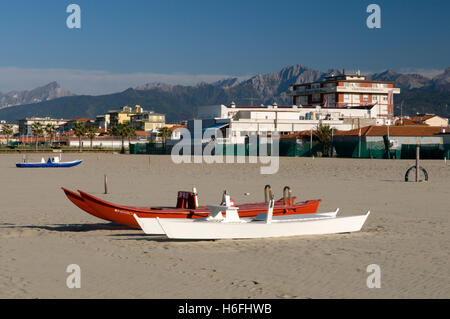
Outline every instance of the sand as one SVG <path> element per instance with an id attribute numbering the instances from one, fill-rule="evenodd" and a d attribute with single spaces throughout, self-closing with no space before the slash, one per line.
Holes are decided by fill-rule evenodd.
<path id="1" fill-rule="evenodd" d="M 0 212 L 0 298 L 450 298 L 450 236 L 449 227 L 450 205 L 450 163 L 445 166 L 444 160 L 422 161 L 430 176 L 428 183 L 407 183 L 403 181 L 405 170 L 414 163 L 408 160 L 377 160 L 290 158 L 281 158 L 279 173 L 272 175 L 260 175 L 260 164 L 174 164 L 169 156 L 159 156 L 73 153 L 63 155 L 63 160 L 85 159 L 80 166 L 67 169 L 15 169 L 15 163 L 23 158 L 20 154 L 0 155 L 0 193 L 2 198 Z M 319 211 L 331 211 L 339 206 L 342 215 L 356 215 L 371 210 L 371 215 L 359 233 L 255 240 L 175 241 L 114 225 L 89 215 L 69 202 L 60 188 L 80 189 L 115 203 L 134 205 L 175 205 L 177 191 L 197 187 L 201 204 L 214 204 L 220 201 L 222 190 L 227 189 L 236 202 L 262 201 L 264 184 L 271 184 L 277 197 L 281 197 L 283 185 L 289 185 L 300 200 L 322 198 Z M 81 269 L 81 289 L 69 289 L 66 284 L 68 264 L 78 264 Z M 369 264 L 378 264 L 381 270 L 381 288 L 367 288 L 366 281 L 370 274 L 366 270 Z M 110 194 L 103 195 L 103 174 L 108 174 Z M 32 154 L 28 158 L 38 160 L 42 155 Z"/>

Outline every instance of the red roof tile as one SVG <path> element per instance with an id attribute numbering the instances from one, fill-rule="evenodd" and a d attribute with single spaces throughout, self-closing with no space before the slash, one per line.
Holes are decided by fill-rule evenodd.
<path id="1" fill-rule="evenodd" d="M 410 118 L 411 121 L 416 122 L 423 122 L 431 118 L 435 117 L 435 115 L 426 115 L 424 116 L 415 116 Z"/>

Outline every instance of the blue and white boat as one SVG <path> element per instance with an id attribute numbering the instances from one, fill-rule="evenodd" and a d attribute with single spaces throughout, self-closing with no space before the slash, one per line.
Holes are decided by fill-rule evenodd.
<path id="1" fill-rule="evenodd" d="M 43 157 L 40 163 L 16 163 L 16 167 L 23 168 L 42 168 L 63 167 L 72 167 L 78 165 L 83 161 L 79 160 L 67 162 L 60 162 L 60 158 L 58 157 L 54 157 L 52 158 L 48 158 L 47 162 L 46 163 Z"/>

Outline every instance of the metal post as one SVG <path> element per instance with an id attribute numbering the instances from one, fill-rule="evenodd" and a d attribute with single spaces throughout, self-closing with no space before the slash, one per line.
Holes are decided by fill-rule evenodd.
<path id="1" fill-rule="evenodd" d="M 420 151 L 420 147 L 418 144 L 416 147 L 416 172 L 415 181 L 418 182 L 419 180 L 419 161 Z"/>
<path id="2" fill-rule="evenodd" d="M 104 184 L 105 194 L 108 194 L 108 186 L 107 175 L 104 175 Z"/>

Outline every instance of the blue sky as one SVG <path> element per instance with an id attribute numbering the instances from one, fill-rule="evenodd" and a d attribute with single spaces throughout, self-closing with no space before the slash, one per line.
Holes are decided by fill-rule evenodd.
<path id="1" fill-rule="evenodd" d="M 111 1 L 97 0 L 42 0 L 38 1 L 17 0 L 0 2 L 0 92 L 15 89 L 27 89 L 57 79 L 64 87 L 77 93 L 103 93 L 153 81 L 187 84 L 201 80 L 211 81 L 226 76 L 245 76 L 276 71 L 285 66 L 300 63 L 318 70 L 333 68 L 359 69 L 369 72 L 391 69 L 402 71 L 433 73 L 450 65 L 450 0 L 403 1 L 325 0 L 320 1 L 208 0 L 145 0 Z M 82 26 L 80 30 L 68 29 L 66 25 L 66 8 L 71 2 L 80 5 Z M 366 8 L 371 2 L 381 6 L 381 29 L 368 29 Z"/>

